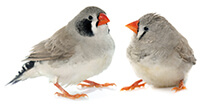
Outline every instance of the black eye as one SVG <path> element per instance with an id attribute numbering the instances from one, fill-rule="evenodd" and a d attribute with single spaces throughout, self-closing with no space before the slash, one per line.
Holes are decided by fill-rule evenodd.
<path id="1" fill-rule="evenodd" d="M 91 21 L 93 18 L 94 17 L 90 16 L 87 18 Z"/>
<path id="2" fill-rule="evenodd" d="M 147 31 L 150 29 L 148 27 L 144 27 L 144 30 Z"/>

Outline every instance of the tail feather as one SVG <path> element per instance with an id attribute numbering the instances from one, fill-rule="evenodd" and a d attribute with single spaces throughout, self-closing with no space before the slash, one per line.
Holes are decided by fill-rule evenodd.
<path id="1" fill-rule="evenodd" d="M 20 81 L 21 81 L 20 77 L 26 72 L 32 68 L 34 67 L 34 65 L 35 61 L 30 61 L 26 63 L 22 66 L 22 70 L 18 72 L 18 76 L 17 74 L 14 79 L 13 79 L 8 83 L 5 85 L 11 84 L 15 84 Z"/>

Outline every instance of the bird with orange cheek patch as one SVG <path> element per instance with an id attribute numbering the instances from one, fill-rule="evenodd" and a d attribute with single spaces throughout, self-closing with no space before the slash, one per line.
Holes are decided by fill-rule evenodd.
<path id="1" fill-rule="evenodd" d="M 186 39 L 163 17 L 154 13 L 150 13 L 145 15 L 138 20 L 131 23 L 126 26 L 134 32 L 132 39 L 128 48 L 127 49 L 127 56 L 135 72 L 138 77 L 142 78 L 130 86 L 122 88 L 121 90 L 132 90 L 138 87 L 143 87 L 147 83 L 154 86 L 157 87 L 168 87 L 179 86 L 174 88 L 171 90 L 179 91 L 185 89 L 184 82 L 188 73 L 191 68 L 196 62 L 193 52 Z M 140 83 L 144 80 L 146 83 Z"/>

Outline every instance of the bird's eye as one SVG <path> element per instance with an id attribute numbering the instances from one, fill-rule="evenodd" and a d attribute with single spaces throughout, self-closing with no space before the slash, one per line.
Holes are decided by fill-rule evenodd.
<path id="1" fill-rule="evenodd" d="M 144 30 L 147 31 L 150 29 L 148 27 L 144 27 Z"/>
<path id="2" fill-rule="evenodd" d="M 88 16 L 88 18 L 90 21 L 94 18 L 92 16 Z"/>

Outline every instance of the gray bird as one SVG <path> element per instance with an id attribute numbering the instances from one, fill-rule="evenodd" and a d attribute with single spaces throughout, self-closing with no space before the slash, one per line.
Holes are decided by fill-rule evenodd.
<path id="1" fill-rule="evenodd" d="M 143 81 L 156 87 L 170 87 L 179 85 L 178 87 L 174 87 L 172 90 L 178 91 L 186 88 L 183 83 L 185 80 L 188 73 L 191 68 L 196 62 L 193 52 L 186 39 L 163 17 L 154 13 L 150 13 L 145 15 L 138 20 L 131 23 L 126 26 L 134 32 L 134 35 L 128 48 L 127 49 L 127 56 L 137 76 L 142 78 L 141 80 L 137 81 L 133 84 L 131 86 L 122 88 L 121 90 L 132 90 L 137 87 L 142 87 L 146 83 L 138 84 Z"/>
<path id="2" fill-rule="evenodd" d="M 45 40 L 34 46 L 31 54 L 25 59 L 26 63 L 23 65 L 22 69 L 16 77 L 11 81 L 7 84 L 14 84 L 20 81 L 27 80 L 25 79 L 41 76 L 45 76 L 49 78 L 50 82 L 54 83 L 54 85 L 59 88 L 62 93 L 55 92 L 59 96 L 66 97 L 71 99 L 75 99 L 81 97 L 88 96 L 85 94 L 81 94 L 71 95 L 62 88 L 61 85 L 69 85 L 78 84 L 84 87 L 103 87 L 115 85 L 114 83 L 99 84 L 92 81 L 86 80 L 87 78 L 91 77 L 100 73 L 104 70 L 110 65 L 115 48 L 115 45 L 113 40 L 109 33 L 109 29 L 107 23 L 110 21 L 106 15 L 106 13 L 102 10 L 100 8 L 91 6 L 84 9 L 65 26 L 59 30 L 51 37 Z M 83 81 L 89 84 L 79 84 L 79 83 Z"/>

